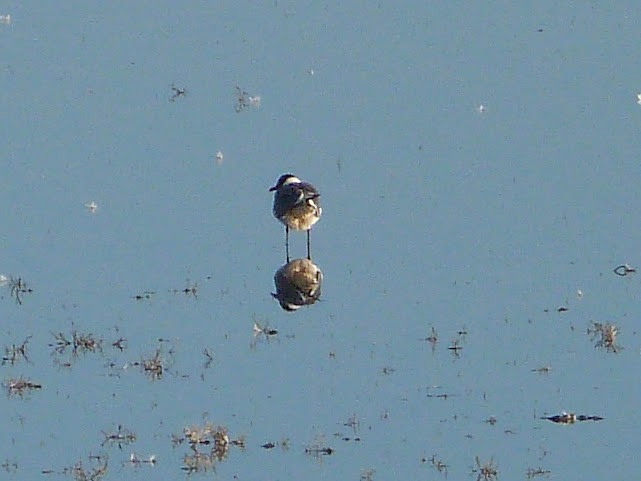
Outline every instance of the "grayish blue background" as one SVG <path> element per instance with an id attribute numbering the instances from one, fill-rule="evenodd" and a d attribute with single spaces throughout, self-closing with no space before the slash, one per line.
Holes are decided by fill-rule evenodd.
<path id="1" fill-rule="evenodd" d="M 29 361 L 1 367 L 4 380 L 24 374 L 44 386 L 24 399 L 1 396 L 0 461 L 16 462 L 13 479 L 34 479 L 44 469 L 62 470 L 96 453 L 109 455 L 108 479 L 179 478 L 186 446 L 172 447 L 171 435 L 207 420 L 228 427 L 232 438 L 245 435 L 247 446 L 216 466 L 220 479 L 355 479 L 374 469 L 373 479 L 443 479 L 424 459 L 433 455 L 449 465 L 449 479 L 474 478 L 475 457 L 496 462 L 500 479 L 523 479 L 528 468 L 542 467 L 558 479 L 632 479 L 639 471 L 639 281 L 613 275 L 615 265 L 639 261 L 639 164 L 640 16 L 635 2 L 460 3 L 278 2 L 225 2 L 6 2 L 0 7 L 12 23 L 0 26 L 0 98 L 2 120 L 0 273 L 23 277 L 34 291 L 18 306 L 6 288 L 0 307 L 3 347 L 29 336 Z M 324 216 L 312 231 L 314 260 L 326 274 L 322 302 L 293 314 L 284 313 L 271 297 L 273 272 L 284 262 L 283 229 L 271 215 L 270 185 L 290 170 L 321 190 Z M 75 330 L 104 338 L 103 353 L 81 355 L 66 369 L 52 352 L 53 333 Z M 624 350 L 617 355 L 596 349 L 586 333 L 591 321 L 616 323 Z M 159 340 L 172 363 L 163 379 L 152 382 L 131 364 L 153 355 Z M 538 418 L 566 410 L 606 417 L 602 422 L 559 426 Z M 101 448 L 102 431 L 113 432 L 119 423 L 137 433 L 135 445 Z M 261 98 L 261 105 L 235 113 L 235 85 Z M 253 322 L 279 329 L 278 337 L 252 344 Z M 131 453 L 159 458 L 157 467 L 132 467 L 126 462 Z M 304 452 L 317 442 L 336 451 L 318 461 Z M 461 329 L 467 331 L 459 359 L 447 349 Z M 264 450 L 259 445 L 288 438 L 290 450 Z M 304 234 L 292 234 L 293 254 L 304 255 Z M 433 326 L 440 336 L 434 351 L 425 340 Z M 121 336 L 129 341 L 123 354 L 109 345 Z M 198 284 L 198 297 L 171 292 Z M 356 434 L 344 425 L 354 414 L 360 423 Z M 188 92 L 171 103 L 172 84 Z M 204 368 L 204 348 L 215 354 L 211 367 Z M 144 291 L 157 291 L 149 301 L 131 299 Z M 93 215 L 83 205 L 93 200 L 99 207 Z M 550 365 L 547 376 L 531 370 Z"/>

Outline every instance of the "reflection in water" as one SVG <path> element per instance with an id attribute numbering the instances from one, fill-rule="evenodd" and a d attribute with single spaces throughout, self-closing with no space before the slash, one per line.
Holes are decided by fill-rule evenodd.
<path id="1" fill-rule="evenodd" d="M 227 459 L 231 444 L 244 450 L 245 444 L 243 435 L 236 439 L 230 439 L 227 427 L 223 426 L 217 426 L 209 422 L 202 426 L 186 427 L 181 435 L 173 435 L 172 438 L 174 446 L 181 444 L 185 441 L 190 445 L 190 453 L 184 455 L 182 469 L 189 474 L 196 472 L 201 473 L 215 470 L 216 463 Z"/>
<path id="2" fill-rule="evenodd" d="M 292 260 L 277 270 L 274 277 L 276 292 L 271 295 L 278 300 L 282 308 L 288 311 L 293 311 L 298 309 L 302 306 L 311 305 L 318 301 L 321 294 L 322 272 L 316 265 L 309 260 L 303 258 Z"/>

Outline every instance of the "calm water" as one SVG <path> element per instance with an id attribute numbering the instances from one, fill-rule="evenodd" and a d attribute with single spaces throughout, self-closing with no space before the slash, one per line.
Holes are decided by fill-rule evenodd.
<path id="1" fill-rule="evenodd" d="M 524 479 L 632 478 L 638 471 L 639 401 L 638 275 L 616 276 L 614 267 L 639 262 L 639 147 L 638 16 L 633 4 L 612 6 L 542 2 L 528 8 L 409 4 L 403 8 L 365 3 L 350 6 L 277 1 L 258 6 L 229 3 L 182 8 L 158 2 L 106 6 L 99 2 L 53 6 L 27 2 L 2 6 L 11 19 L 0 24 L 3 134 L 1 274 L 13 278 L 1 290 L 4 395 L 0 397 L 3 426 L 0 474 L 9 479 L 75 479 L 83 473 L 106 479 L 180 479 L 195 462 L 201 469 L 191 477 L 297 479 Z M 272 297 L 274 272 L 285 262 L 283 228 L 272 216 L 270 187 L 281 173 L 290 171 L 315 184 L 322 193 L 323 216 L 312 232 L 313 255 L 325 278 L 321 303 L 286 314 Z M 605 418 L 564 426 L 540 418 L 565 412 Z M 595 328 L 617 327 L 616 344 L 609 348 Z M 291 234 L 293 256 L 304 255 L 305 235 Z M 36 385 L 17 392 L 10 382 L 27 381 Z"/>

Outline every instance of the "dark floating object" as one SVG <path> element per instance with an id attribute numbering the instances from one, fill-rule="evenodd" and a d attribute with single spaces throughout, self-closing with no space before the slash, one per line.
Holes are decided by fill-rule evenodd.
<path id="1" fill-rule="evenodd" d="M 321 286 L 323 277 L 320 269 L 308 259 L 295 259 L 278 269 L 275 274 L 274 279 L 276 289 L 276 293 L 272 293 L 273 297 L 278 300 L 282 308 L 288 311 L 294 311 L 303 306 L 311 305 L 319 300 L 321 293 Z"/>
<path id="2" fill-rule="evenodd" d="M 573 424 L 578 421 L 599 421 L 604 419 L 603 417 L 595 416 L 578 415 L 578 416 L 574 413 L 566 413 L 564 412 L 559 415 L 557 415 L 546 417 L 540 417 L 543 419 L 551 421 L 555 423 L 562 424 Z"/>
<path id="3" fill-rule="evenodd" d="M 308 447 L 306 448 L 305 449 L 305 453 L 313 455 L 331 455 L 336 451 L 330 447 Z"/>
<path id="4" fill-rule="evenodd" d="M 262 445 L 261 446 L 262 448 L 267 449 L 271 449 L 275 447 L 276 446 L 275 443 L 271 442 L 269 442 Z"/>
<path id="5" fill-rule="evenodd" d="M 33 292 L 33 289 L 28 286 L 24 280 L 20 277 L 16 277 L 10 276 L 8 279 L 4 276 L 0 276 L 2 286 L 8 283 L 10 290 L 10 296 L 14 298 L 17 304 L 22 305 L 22 296 L 25 294 L 29 294 Z"/>
<path id="6" fill-rule="evenodd" d="M 192 284 L 188 278 L 186 286 L 184 288 L 176 289 L 172 289 L 170 292 L 174 294 L 182 293 L 188 296 L 190 295 L 197 299 L 198 295 L 198 284 L 197 282 Z"/>
<path id="7" fill-rule="evenodd" d="M 187 92 L 186 88 L 180 88 L 175 86 L 175 84 L 171 85 L 172 94 L 169 99 L 170 102 L 175 102 L 178 98 L 182 96 L 186 96 Z"/>
<path id="8" fill-rule="evenodd" d="M 628 264 L 624 264 L 617 267 L 613 270 L 614 273 L 619 276 L 626 276 L 628 275 L 636 272 L 636 268 L 629 266 Z"/>
<path id="9" fill-rule="evenodd" d="M 136 442 L 137 436 L 134 432 L 126 428 L 121 425 L 118 425 L 118 430 L 114 432 L 110 433 L 103 431 L 104 440 L 100 446 L 111 445 L 116 445 L 120 449 L 125 446 Z"/>
<path id="10" fill-rule="evenodd" d="M 157 292 L 153 291 L 145 291 L 144 293 L 138 294 L 133 295 L 132 298 L 133 299 L 138 301 L 146 299 L 151 299 L 151 297 Z"/>
<path id="11" fill-rule="evenodd" d="M 568 308 L 564 306 L 561 306 L 557 308 L 557 312 L 565 312 L 569 311 L 569 308 Z"/>

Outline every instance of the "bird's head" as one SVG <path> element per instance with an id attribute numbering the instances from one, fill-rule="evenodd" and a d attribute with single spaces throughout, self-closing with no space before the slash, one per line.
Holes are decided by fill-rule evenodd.
<path id="1" fill-rule="evenodd" d="M 292 183 L 299 183 L 302 181 L 294 175 L 289 173 L 280 176 L 275 185 L 269 189 L 270 192 L 273 191 L 277 190 L 285 185 Z"/>

